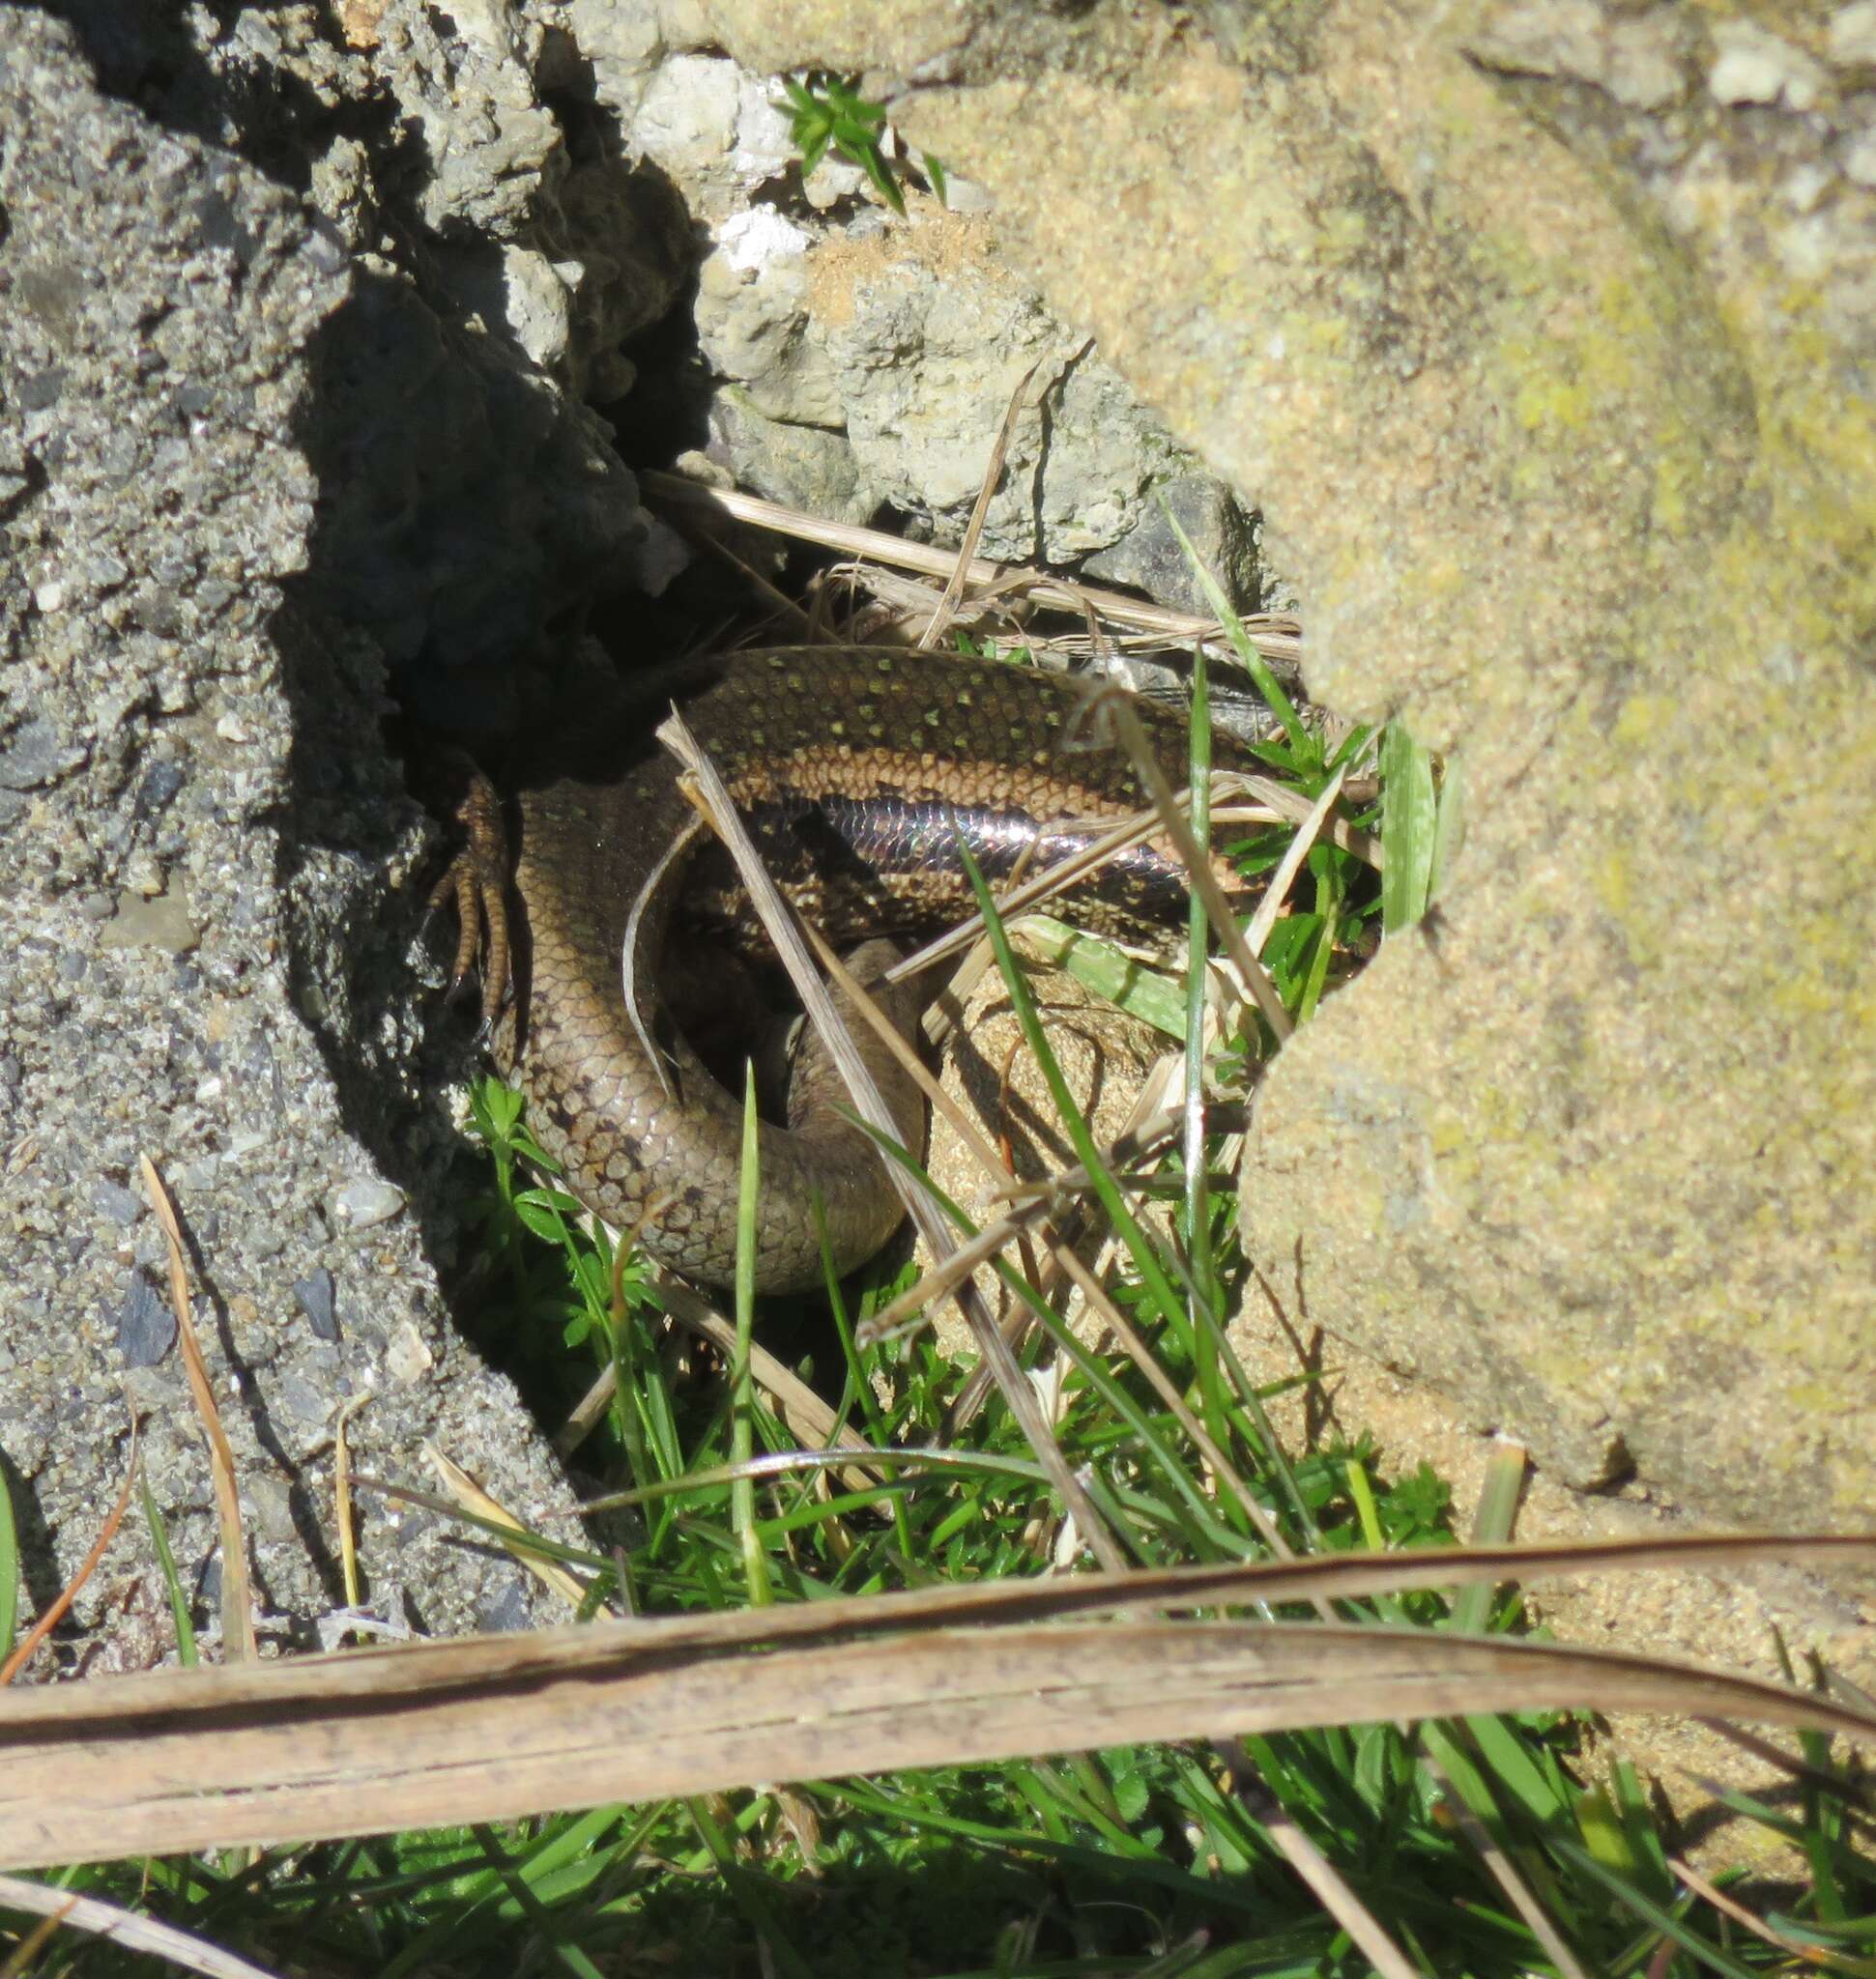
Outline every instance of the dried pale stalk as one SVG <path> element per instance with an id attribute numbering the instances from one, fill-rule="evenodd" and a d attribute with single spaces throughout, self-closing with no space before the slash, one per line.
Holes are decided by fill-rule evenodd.
<path id="1" fill-rule="evenodd" d="M 1795 1537 L 1489 1549 L 1064 1577 L 479 1639 L 59 1685 L 0 1694 L 0 1863 L 14 1866 L 348 1835 L 930 1764 L 967 1764 L 1149 1739 L 1226 1737 L 1325 1724 L 1559 1707 L 1685 1712 L 1817 1728 L 1876 1750 L 1876 1714 L 1776 1684 L 1636 1654 L 1380 1627 L 1140 1618 L 1144 1610 L 1199 1609 L 1647 1563 L 1700 1564 L 1765 1559 L 1846 1564 L 1876 1560 L 1876 1539 Z"/>
<path id="2" fill-rule="evenodd" d="M 146 1191 L 167 1240 L 169 1263 L 169 1291 L 190 1391 L 208 1443 L 223 1561 L 220 1599 L 223 1653 L 228 1659 L 251 1659 L 257 1651 L 235 1465 L 192 1321 L 181 1230 L 172 1200 L 154 1163 L 144 1155 L 139 1162 Z"/>

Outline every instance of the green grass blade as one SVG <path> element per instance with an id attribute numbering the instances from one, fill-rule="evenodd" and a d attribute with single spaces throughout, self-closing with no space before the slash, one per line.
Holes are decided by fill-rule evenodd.
<path id="1" fill-rule="evenodd" d="M 1559 1852 L 1624 1906 L 1683 1949 L 1689 1956 L 1725 1979 L 1762 1979 L 1757 1973 L 1692 1930 L 1684 1919 L 1605 1868 L 1589 1850 L 1565 1840 L 1554 1843 Z"/>
<path id="2" fill-rule="evenodd" d="M 751 1361 L 757 1255 L 760 1173 L 759 1125 L 753 1066 L 746 1069 L 737 1229 L 737 1248 L 735 1286 L 736 1351 L 733 1387 L 732 1462 L 747 1466 L 753 1451 L 755 1403 Z M 744 1473 L 732 1485 L 732 1517 L 740 1538 L 749 1605 L 767 1606 L 774 1600 L 767 1557 L 757 1530 L 753 1477 Z"/>
<path id="3" fill-rule="evenodd" d="M 1026 911 L 1021 924 L 1025 946 L 1040 960 L 1064 970 L 1098 996 L 1173 1039 L 1183 1039 L 1185 1031 L 1184 994 L 1168 977 L 1124 953 L 1112 943 L 1040 913 Z"/>
<path id="4" fill-rule="evenodd" d="M 1193 1281 L 1192 1334 L 1202 1418 L 1207 1431 L 1222 1448 L 1228 1447 L 1227 1404 L 1221 1371 L 1218 1330 L 1206 1321 L 1217 1317 L 1220 1301 L 1214 1258 L 1204 1128 L 1204 1076 L 1207 961 L 1211 930 L 1208 912 L 1197 887 L 1189 898 L 1183 1035 L 1185 1064 L 1182 1150 L 1182 1235 Z M 1188 782 L 1191 792 L 1190 829 L 1201 858 L 1209 859 L 1211 844 L 1210 784 L 1212 737 L 1206 658 L 1202 642 L 1195 642 L 1192 713 L 1189 733 Z"/>
<path id="5" fill-rule="evenodd" d="M 1049 1044 L 1025 978 L 1018 963 L 996 903 L 974 858 L 961 842 L 959 848 L 1016 1015 L 1026 1043 L 1049 1086 L 1053 1104 L 1115 1233 L 1119 1236 L 1161 1316 L 1182 1335 L 1186 1331 L 1184 1305 L 1167 1276 L 1154 1246 L 1134 1216 L 1105 1162 L 1086 1120 L 1073 1097 L 1059 1064 Z"/>
<path id="6" fill-rule="evenodd" d="M 141 1503 L 170 1606 L 178 1646 L 179 1660 L 184 1667 L 196 1667 L 199 1659 L 188 1600 L 159 1508 L 139 1465 L 138 1483 Z M 0 1652 L 11 1644 L 12 1617 L 9 1603 L 0 1595 Z M 0 1524 L 5 1523 L 4 1490 L 0 1488 Z M 0 1534 L 0 1553 L 4 1553 L 10 1531 Z M 4 1570 L 4 1561 L 0 1559 L 0 1570 Z"/>
<path id="7" fill-rule="evenodd" d="M 1321 752 L 1315 737 L 1310 733 L 1262 654 L 1257 651 L 1234 608 L 1205 565 L 1162 494 L 1159 498 L 1161 508 L 1212 609 L 1262 698 L 1275 714 L 1299 760 L 1298 767 L 1321 770 Z"/>
<path id="8" fill-rule="evenodd" d="M 14 1646 L 20 1575 L 20 1564 L 8 1473 L 4 1466 L 0 1466 L 0 1659 L 10 1655 Z"/>
<path id="9" fill-rule="evenodd" d="M 1380 768 L 1383 789 L 1381 898 L 1384 933 L 1392 934 L 1413 925 L 1426 912 L 1435 851 L 1435 806 L 1431 760 L 1427 751 L 1417 743 L 1398 716 L 1388 724 L 1381 742 Z"/>

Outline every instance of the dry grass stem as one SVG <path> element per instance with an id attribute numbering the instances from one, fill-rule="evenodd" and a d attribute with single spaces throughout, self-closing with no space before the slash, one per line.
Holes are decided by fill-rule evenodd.
<path id="1" fill-rule="evenodd" d="M 1856 1979 L 1866 1979 L 1867 1963 L 1837 1955 L 1825 1948 L 1804 1944 L 1776 1933 L 1692 1868 L 1682 1857 L 1666 1857 L 1666 1866 L 1687 1887 L 1738 1925 L 1797 1962 L 1851 1975 Z"/>
<path id="2" fill-rule="evenodd" d="M 169 1265 L 169 1292 L 189 1389 L 208 1443 L 223 1561 L 220 1595 L 222 1653 L 228 1662 L 252 1658 L 257 1650 L 235 1465 L 192 1321 L 181 1227 L 166 1187 L 153 1162 L 146 1156 L 140 1158 L 140 1169 L 149 1199 L 166 1237 Z"/>
<path id="3" fill-rule="evenodd" d="M 346 1605 L 356 1611 L 361 1604 L 361 1585 L 358 1565 L 352 1493 L 352 1469 L 348 1436 L 349 1420 L 373 1398 L 368 1392 L 353 1397 L 340 1409 L 335 1425 L 334 1453 L 334 1500 Z"/>
<path id="4" fill-rule="evenodd" d="M 1268 779 L 1229 770 L 1215 770 L 1213 778 L 1214 795 L 1225 792 L 1257 795 L 1281 820 L 1304 825 L 1315 808 L 1305 794 Z M 1383 853 L 1379 839 L 1353 826 L 1343 817 L 1332 817 L 1319 828 L 1321 835 L 1378 873 L 1383 869 Z M 1271 821 L 1264 808 L 1228 800 L 1214 803 L 1212 813 L 1213 828 L 1241 823 L 1259 823 Z M 1347 795 L 1349 786 L 1344 782 L 1342 794 Z"/>
<path id="5" fill-rule="evenodd" d="M 18 1865 L 337 1836 L 935 1764 L 965 1764 L 1109 1744 L 1537 1708 L 1669 1711 L 1811 1728 L 1876 1749 L 1876 1716 L 1782 1685 L 1636 1654 L 1378 1626 L 1142 1618 L 1142 1610 L 1198 1610 L 1646 1564 L 1712 1565 L 1767 1559 L 1842 1563 L 1876 1559 L 1876 1540 L 1797 1537 L 1431 1551 L 931 1588 L 907 1593 L 378 1649 L 0 1692 L 0 1863 Z"/>
<path id="6" fill-rule="evenodd" d="M 529 1529 L 436 1446 L 425 1444 L 424 1454 L 449 1497 L 461 1508 L 492 1526 L 527 1538 Z M 579 1613 L 587 1596 L 586 1586 L 556 1562 L 539 1556 L 532 1546 L 504 1543 L 506 1551 L 543 1585 Z"/>
<path id="7" fill-rule="evenodd" d="M 988 459 L 976 500 L 960 543 L 952 572 L 918 644 L 924 650 L 934 648 L 951 621 L 967 584 L 991 501 L 999 482 L 1008 449 L 1025 392 L 1042 361 L 1039 357 L 1027 369 L 1013 391 Z"/>
<path id="8" fill-rule="evenodd" d="M 1453 1786 L 1442 1764 L 1423 1748 L 1420 1759 L 1442 1783 L 1445 1813 L 1463 1835 L 1528 1929 L 1552 1960 L 1563 1979 L 1588 1979 L 1586 1972 L 1508 1856 Z"/>
<path id="9" fill-rule="evenodd" d="M 1283 910 L 1289 889 L 1340 798 L 1344 773 L 1339 768 L 1299 827 L 1275 871 L 1244 934 L 1245 945 L 1253 955 L 1259 955 Z"/>
<path id="10" fill-rule="evenodd" d="M 1202 1457 L 1215 1478 L 1227 1484 L 1279 1561 L 1294 1557 L 1275 1522 L 1206 1430 L 1125 1314 L 1109 1294 L 1098 1273 L 1089 1269 L 1070 1247 L 1060 1247 L 1055 1253 L 1058 1263 L 1115 1339 L 1117 1339 Z M 1317 1601 L 1317 1613 L 1325 1620 L 1333 1618 L 1328 1603 Z"/>
<path id="11" fill-rule="evenodd" d="M 27 1667 L 38 1648 L 70 1610 L 78 1593 L 97 1569 L 123 1521 L 136 1476 L 138 1449 L 138 1424 L 133 1417 L 123 1482 L 116 1500 L 78 1568 L 0 1665 L 0 1688 L 12 1683 L 14 1678 Z"/>
<path id="12" fill-rule="evenodd" d="M 55 1927 L 61 1924 L 211 1979 L 274 1979 L 271 1973 L 209 1942 L 155 1919 L 94 1897 L 48 1887 L 9 1876 L 0 1876 L 0 1907 L 43 1916 Z"/>
<path id="13" fill-rule="evenodd" d="M 1408 1959 L 1327 1858 L 1257 1777 L 1242 1755 L 1217 1740 L 1213 1748 L 1225 1767 L 1235 1793 L 1321 1905 L 1362 1951 L 1382 1979 L 1425 1979 L 1417 1966 Z"/>
<path id="14" fill-rule="evenodd" d="M 832 1441 L 863 1450 L 865 1441 L 838 1421 L 825 1400 L 758 1342 L 751 1342 L 751 1378 L 767 1395 L 779 1417 L 803 1444 L 822 1447 Z M 736 1349 L 736 1328 L 690 1286 L 661 1270 L 656 1278 L 657 1295 L 672 1321 L 732 1362 Z M 611 1404 L 617 1391 L 617 1365 L 608 1363 L 595 1378 L 553 1442 L 556 1450 L 564 1455 L 577 1447 Z M 851 1488 L 862 1489 L 880 1480 L 857 1467 L 851 1475 Z"/>
<path id="15" fill-rule="evenodd" d="M 1113 721 L 1136 771 L 1158 812 L 1163 830 L 1174 846 L 1227 953 L 1236 967 L 1280 1046 L 1295 1028 L 1263 966 L 1247 944 L 1210 860 L 1201 853 L 1183 811 L 1149 744 L 1140 721 L 1118 693 L 1111 691 L 1090 696 L 1090 707 L 1100 707 Z"/>
<path id="16" fill-rule="evenodd" d="M 865 1453 L 869 1447 L 863 1437 L 838 1419 L 825 1400 L 758 1342 L 750 1343 L 751 1379 L 770 1396 L 778 1415 L 806 1447 L 847 1448 Z M 657 1293 L 673 1320 L 708 1344 L 730 1364 L 736 1349 L 735 1324 L 714 1310 L 697 1292 L 667 1275 L 661 1275 Z M 862 1490 L 879 1483 L 879 1476 L 858 1463 L 843 1476 L 851 1489 Z"/>
<path id="17" fill-rule="evenodd" d="M 909 542 L 881 531 L 823 521 L 781 504 L 735 492 L 716 490 L 673 474 L 648 471 L 639 477 L 647 492 L 675 505 L 707 512 L 714 510 L 739 521 L 844 553 L 945 580 L 954 566 L 954 554 Z M 1121 593 L 1069 585 L 1036 572 L 1019 572 L 986 559 L 974 559 L 967 577 L 971 586 L 997 587 L 1014 577 L 1025 581 L 1033 605 L 1078 614 L 1091 600 L 1104 618 L 1182 647 L 1199 640 L 1229 667 L 1238 664 L 1218 619 L 1166 609 Z M 1300 653 L 1301 635 L 1293 616 L 1252 615 L 1242 621 L 1252 645 L 1268 660 L 1293 669 Z"/>

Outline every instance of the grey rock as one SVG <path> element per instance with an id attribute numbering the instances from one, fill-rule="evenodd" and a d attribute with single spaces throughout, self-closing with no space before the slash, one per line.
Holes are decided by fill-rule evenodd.
<path id="1" fill-rule="evenodd" d="M 246 1479 L 243 1491 L 244 1508 L 251 1520 L 252 1528 L 264 1539 L 277 1545 L 293 1543 L 297 1535 L 293 1511 L 291 1487 L 281 1478 L 258 1474 Z"/>
<path id="2" fill-rule="evenodd" d="M 330 1270 L 322 1265 L 303 1278 L 296 1279 L 292 1287 L 296 1301 L 306 1317 L 316 1337 L 333 1343 L 340 1337 L 336 1315 L 335 1282 Z"/>
<path id="3" fill-rule="evenodd" d="M 1852 4 L 1842 7 L 1832 14 L 1827 37 L 1827 52 L 1832 65 L 1842 68 L 1876 67 L 1876 0 L 1852 0 Z"/>
<path id="4" fill-rule="evenodd" d="M 338 1398 L 331 1386 L 323 1386 L 298 1372 L 289 1372 L 272 1386 L 270 1399 L 284 1414 L 305 1429 L 323 1434 L 330 1421 Z"/>
<path id="5" fill-rule="evenodd" d="M 568 81 L 573 81 L 581 65 L 589 72 L 596 100 L 626 122 L 636 113 L 649 79 L 667 48 L 655 11 L 648 7 L 620 7 L 611 0 L 568 0 L 562 13 L 566 41 L 577 53 L 577 64 L 569 66 Z"/>
<path id="6" fill-rule="evenodd" d="M 92 1201 L 101 1214 L 121 1227 L 128 1228 L 134 1224 L 144 1213 L 144 1202 L 133 1191 L 110 1181 L 101 1179 L 92 1185 Z"/>
<path id="7" fill-rule="evenodd" d="M 125 1362 L 130 1367 L 150 1367 L 160 1362 L 174 1345 L 179 1328 L 168 1299 L 145 1271 L 133 1271 L 115 1315 L 115 1342 Z"/>
<path id="8" fill-rule="evenodd" d="M 171 1412 L 189 1407 L 186 1381 L 176 1379 L 168 1369 L 155 1366 L 127 1367 L 123 1385 L 126 1402 L 132 1411 L 159 1418 L 169 1416 Z"/>
<path id="9" fill-rule="evenodd" d="M 632 140 L 682 188 L 689 209 L 701 217 L 714 220 L 740 207 L 756 186 L 780 176 L 795 157 L 786 119 L 771 98 L 766 84 L 725 58 L 702 54 L 677 54 L 664 61 L 649 78 L 631 121 Z"/>
<path id="10" fill-rule="evenodd" d="M 180 791 L 186 780 L 186 774 L 182 766 L 176 762 L 159 760 L 151 763 L 144 775 L 135 799 L 134 814 L 140 821 L 154 817 L 168 808 Z"/>
<path id="11" fill-rule="evenodd" d="M 1015 384 L 1034 360 L 1041 366 L 1030 395 L 1045 402 L 1020 419 L 981 541 L 989 557 L 1077 565 L 1145 525 L 1147 533 L 1120 560 L 1152 584 L 1170 574 L 1179 599 L 1191 595 L 1186 573 L 1170 571 L 1147 516 L 1154 485 L 1206 479 L 1126 387 L 998 262 L 993 219 L 919 207 L 902 222 L 860 196 L 865 175 L 851 163 L 824 161 L 807 183 L 808 215 L 776 195 L 793 149 L 767 84 L 714 52 L 670 56 L 648 74 L 630 57 L 631 84 L 614 92 L 631 109 L 630 139 L 671 175 L 708 228 L 711 244 L 699 269 L 695 312 L 700 345 L 718 382 L 709 409 L 712 458 L 769 498 L 840 520 L 867 520 L 883 502 L 903 511 L 918 533 L 948 544 L 960 539 Z M 1207 537 L 1230 576 L 1250 572 L 1247 525 Z M 1219 516 L 1227 496 L 1216 482 L 1194 505 Z M 1236 595 L 1245 608 L 1262 602 L 1254 588 Z"/>
<path id="12" fill-rule="evenodd" d="M 243 1403 L 223 1414 L 243 1485 L 278 1477 L 265 1401 L 382 1389 L 383 1334 L 332 1343 L 279 1320 L 279 1289 L 319 1270 L 333 1239 L 319 1205 L 342 1178 L 367 1180 L 398 1145 L 387 1130 L 365 1150 L 346 1130 L 444 1109 L 408 1067 L 416 1034 L 397 886 L 425 841 L 382 743 L 385 664 L 340 604 L 416 594 L 398 628 L 409 659 L 449 621 L 451 559 L 511 601 L 521 645 L 538 629 L 555 586 L 590 553 L 630 544 L 638 510 L 599 428 L 505 352 L 413 296 L 410 316 L 359 313 L 353 265 L 301 198 L 225 147 L 293 158 L 302 118 L 371 85 L 364 65 L 323 40 L 322 10 L 294 4 L 246 11 L 263 33 L 219 34 L 212 10 L 74 8 L 72 22 L 23 9 L 0 13 L 0 470 L 16 476 L 0 555 L 0 752 L 10 751 L 8 885 L 0 891 L 0 1008 L 7 1013 L 0 1108 L 31 1107 L 33 1160 L 11 1179 L 0 1263 L 9 1286 L 0 1424 L 8 1460 L 34 1477 L 33 1573 L 66 1580 L 119 1484 L 124 1362 L 152 1416 L 147 1471 L 185 1574 L 195 1580 L 218 1544 L 198 1438 L 164 1435 L 167 1254 L 155 1221 L 91 1190 L 150 1152 L 166 1176 L 216 1300 L 197 1320 L 213 1380 Z M 361 1464 L 415 1475 L 426 1440 L 470 1456 L 491 1490 L 556 1525 L 570 1498 L 511 1388 L 444 1332 L 418 1219 L 371 1229 L 374 1296 L 422 1319 L 436 1344 L 425 1379 L 384 1392 L 353 1430 Z M 440 1531 L 406 1543 L 399 1569 L 422 1580 L 427 1626 L 468 1628 L 497 1581 Z M 277 1493 L 256 1540 L 257 1583 L 306 1637 L 330 1596 Z M 320 1424 L 301 1427 L 308 1531 L 332 1518 Z M 388 382 L 407 398 L 377 442 L 356 423 Z M 573 470 L 561 488 L 509 484 L 490 465 Z M 102 1589 L 79 1597 L 80 1629 L 116 1627 Z M 465 197 L 505 196 L 463 162 Z M 390 1538 L 367 1521 L 365 1570 Z M 332 1031 L 316 1039 L 303 1013 L 317 1006 Z M 371 568 L 333 569 L 355 548 Z"/>
<path id="13" fill-rule="evenodd" d="M 1620 102 L 1631 108 L 1661 108 L 1685 95 L 1688 30 L 1673 9 L 1660 7 L 1627 18 L 1613 15 L 1595 0 L 1530 0 L 1486 13 L 1467 43 L 1472 54 L 1505 72 L 1581 81 L 1606 90 Z"/>
<path id="14" fill-rule="evenodd" d="M 335 1227 L 360 1231 L 371 1229 L 389 1221 L 403 1211 L 407 1199 L 403 1190 L 376 1178 L 361 1178 L 351 1181 L 332 1192 L 328 1203 L 329 1214 Z"/>
<path id="15" fill-rule="evenodd" d="M 1166 605 L 1209 617 L 1212 607 L 1168 515 L 1182 529 L 1199 562 L 1228 597 L 1238 600 L 1259 599 L 1263 592 L 1255 522 L 1224 485 L 1208 475 L 1185 474 L 1148 490 L 1152 499 L 1132 530 L 1116 545 L 1086 559 L 1086 575 L 1140 589 Z"/>
<path id="16" fill-rule="evenodd" d="M 517 1573 L 484 1607 L 477 1617 L 480 1629 L 489 1633 L 520 1631 L 532 1625 L 532 1610 L 527 1586 Z"/>
<path id="17" fill-rule="evenodd" d="M 816 335 L 839 378 L 849 439 L 862 473 L 896 504 L 945 537 L 955 537 L 968 517 L 1013 394 L 1032 365 L 1036 366 L 984 524 L 983 553 L 1002 559 L 1070 562 L 1111 545 L 1142 519 L 1154 481 L 1177 475 L 1188 464 L 1112 371 L 1043 309 L 1039 301 L 987 258 L 939 263 L 943 240 L 910 230 L 880 236 L 851 267 L 845 308 L 816 322 Z"/>
<path id="18" fill-rule="evenodd" d="M 55 783 L 86 762 L 86 747 L 66 737 L 45 716 L 33 716 L 21 723 L 0 747 L 0 789 L 22 792 Z"/>
<path id="19" fill-rule="evenodd" d="M 743 484 L 763 497 L 818 517 L 855 524 L 868 523 L 881 502 L 878 491 L 861 475 L 851 446 L 841 432 L 764 416 L 738 387 L 724 385 L 713 396 L 710 408 L 711 458 L 734 464 Z"/>
<path id="20" fill-rule="evenodd" d="M 1708 87 L 1717 100 L 1728 105 L 1782 103 L 1792 111 L 1803 112 L 1814 108 L 1826 79 L 1822 67 L 1796 45 L 1750 21 L 1734 20 L 1717 23 L 1713 33 L 1717 54 L 1708 77 Z"/>
<path id="21" fill-rule="evenodd" d="M 815 238 L 789 219 L 765 208 L 726 219 L 718 245 L 702 263 L 695 311 L 700 344 L 715 372 L 737 387 L 739 398 L 752 412 L 770 420 L 833 430 L 845 423 L 845 400 L 834 363 L 811 333 L 809 252 Z"/>

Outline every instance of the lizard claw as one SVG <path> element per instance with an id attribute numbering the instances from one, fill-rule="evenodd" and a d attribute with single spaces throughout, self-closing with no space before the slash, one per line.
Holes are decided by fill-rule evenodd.
<path id="1" fill-rule="evenodd" d="M 509 858 L 500 801 L 490 782 L 478 771 L 472 771 L 455 815 L 464 831 L 464 845 L 430 894 L 425 908 L 425 922 L 447 903 L 453 903 L 458 922 L 458 936 L 447 997 L 458 997 L 480 961 L 481 1017 L 476 1042 L 486 1045 L 509 999 L 512 986 L 507 900 Z"/>

